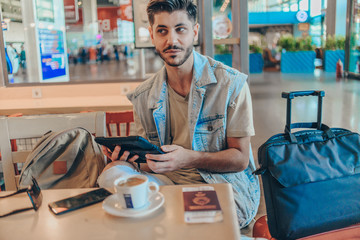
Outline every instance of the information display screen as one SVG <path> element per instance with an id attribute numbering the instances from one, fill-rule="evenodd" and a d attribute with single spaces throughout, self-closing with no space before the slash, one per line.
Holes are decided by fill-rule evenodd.
<path id="1" fill-rule="evenodd" d="M 42 72 L 43 76 L 43 80 L 49 79 L 57 77 L 66 75 L 66 53 L 64 47 L 64 39 L 63 32 L 59 30 L 39 29 L 39 33 L 40 51 Z"/>
<path id="2" fill-rule="evenodd" d="M 54 5 L 53 0 L 36 0 L 37 19 L 40 21 L 49 22 L 55 23 L 54 22 Z"/>

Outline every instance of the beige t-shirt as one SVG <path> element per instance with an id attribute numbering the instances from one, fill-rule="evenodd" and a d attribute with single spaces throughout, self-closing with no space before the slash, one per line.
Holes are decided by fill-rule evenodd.
<path id="1" fill-rule="evenodd" d="M 230 106 L 228 110 L 227 124 L 226 133 L 227 137 L 243 137 L 255 135 L 253 120 L 252 105 L 250 91 L 247 83 L 245 83 L 239 95 L 234 102 Z M 175 92 L 172 88 L 168 86 L 169 99 L 171 136 L 173 140 L 172 144 L 179 145 L 187 149 L 191 149 L 190 136 L 188 122 L 188 96 L 183 97 Z M 186 184 L 203 183 L 204 181 L 198 171 L 194 168 L 188 168 L 186 169 L 182 169 L 164 174 L 177 184 Z M 145 133 L 139 118 L 135 112 L 134 114 L 134 118 L 137 130 L 137 134 L 141 136 L 145 136 Z"/>
<path id="2" fill-rule="evenodd" d="M 247 82 L 245 82 L 243 87 L 240 92 L 238 97 L 235 99 L 234 104 L 230 104 L 230 108 L 228 110 L 227 124 L 226 135 L 228 137 L 241 137 L 254 136 L 255 132 L 253 122 L 253 118 L 252 103 L 250 91 Z"/>
<path id="3" fill-rule="evenodd" d="M 251 97 L 249 88 L 247 83 L 245 83 L 239 95 L 235 100 L 233 104 L 231 104 L 228 110 L 226 134 L 227 137 L 241 137 L 254 136 L 255 134 L 253 123 L 253 117 Z M 188 96 L 183 97 L 175 92 L 172 88 L 168 86 L 170 113 L 170 125 L 172 141 L 172 144 L 176 144 L 188 149 L 191 149 L 190 135 L 188 121 Z"/>
<path id="4" fill-rule="evenodd" d="M 170 108 L 170 133 L 173 144 L 181 146 L 187 149 L 191 149 L 190 135 L 189 131 L 188 118 L 188 101 L 189 97 L 188 95 L 184 97 L 175 92 L 168 84 L 169 110 Z M 199 173 L 195 168 L 184 168 L 175 171 L 164 173 L 167 177 L 171 179 L 175 184 L 192 184 L 203 183 L 205 182 Z"/>

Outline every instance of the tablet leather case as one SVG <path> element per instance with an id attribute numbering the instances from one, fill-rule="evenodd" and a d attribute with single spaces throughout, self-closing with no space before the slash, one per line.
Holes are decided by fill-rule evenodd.
<path id="1" fill-rule="evenodd" d="M 120 157 L 124 152 L 129 150 L 130 154 L 128 158 L 130 158 L 135 155 L 137 155 L 140 157 L 134 162 L 141 163 L 145 163 L 146 159 L 145 155 L 148 153 L 156 154 L 160 154 L 165 153 L 157 146 L 152 144 L 147 140 L 144 138 L 140 136 L 130 136 L 126 137 L 96 137 L 95 140 L 98 144 L 106 146 L 109 150 L 113 151 L 115 147 L 117 145 L 121 146 L 121 150 L 119 154 Z"/>

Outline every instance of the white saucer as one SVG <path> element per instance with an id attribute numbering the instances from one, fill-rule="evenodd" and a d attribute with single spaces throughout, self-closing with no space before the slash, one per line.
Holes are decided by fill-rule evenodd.
<path id="1" fill-rule="evenodd" d="M 164 195 L 159 192 L 158 192 L 150 196 L 149 203 L 145 206 L 139 209 L 131 209 L 123 208 L 120 204 L 118 198 L 116 194 L 111 195 L 104 200 L 102 206 L 105 211 L 110 214 L 115 216 L 124 217 L 141 217 L 149 214 L 153 212 L 159 208 L 164 204 Z"/>

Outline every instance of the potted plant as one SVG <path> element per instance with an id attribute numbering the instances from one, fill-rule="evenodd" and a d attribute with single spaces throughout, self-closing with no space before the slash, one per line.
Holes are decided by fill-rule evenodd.
<path id="1" fill-rule="evenodd" d="M 345 44 L 345 37 L 341 37 L 327 36 L 324 49 L 325 49 L 324 56 L 324 63 L 323 61 L 324 70 L 328 72 L 335 72 L 336 70 L 336 63 L 337 63 L 339 59 L 344 63 L 345 57 L 345 50 L 344 52 Z"/>
<path id="2" fill-rule="evenodd" d="M 231 67 L 232 67 L 232 52 L 230 48 L 231 47 L 230 45 L 222 44 L 216 44 L 215 46 L 215 50 L 214 59 L 223 63 Z"/>
<path id="3" fill-rule="evenodd" d="M 249 67 L 250 73 L 262 73 L 264 64 L 264 61 L 262 55 L 262 48 L 256 44 L 250 44 L 249 49 L 250 49 L 249 60 Z"/>
<path id="4" fill-rule="evenodd" d="M 255 44 L 251 44 L 249 48 L 250 48 L 249 60 L 250 72 L 251 73 L 261 73 L 263 69 L 264 61 L 263 63 L 262 52 L 262 48 L 259 46 Z M 219 44 L 215 45 L 215 50 L 214 59 L 223 63 L 231 67 L 232 67 L 232 52 L 231 45 L 222 44 Z"/>
<path id="5" fill-rule="evenodd" d="M 314 63 L 316 54 L 315 53 L 314 48 L 312 44 L 312 40 L 310 36 L 303 38 L 298 38 L 296 39 L 292 36 L 288 35 L 286 36 L 282 36 L 279 40 L 278 45 L 282 48 L 281 63 L 281 72 L 286 73 L 312 72 L 316 68 Z"/>

